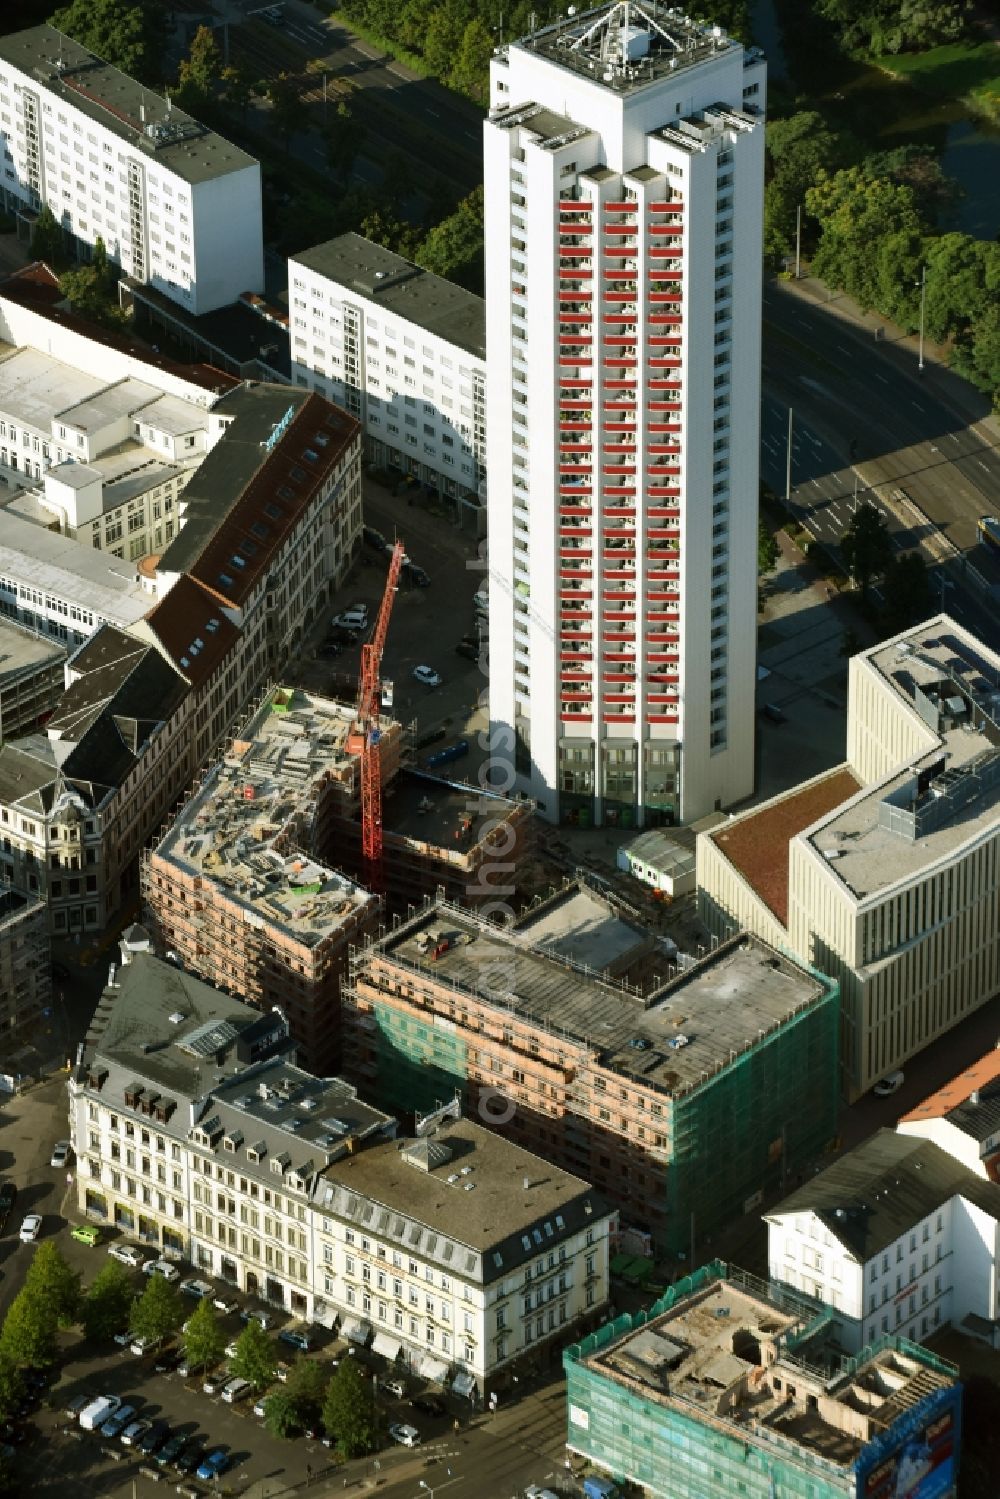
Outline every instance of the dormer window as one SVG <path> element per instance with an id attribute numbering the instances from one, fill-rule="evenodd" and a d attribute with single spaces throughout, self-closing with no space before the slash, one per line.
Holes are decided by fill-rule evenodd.
<path id="1" fill-rule="evenodd" d="M 226 1134 L 223 1138 L 223 1149 L 230 1153 L 235 1153 L 243 1143 L 244 1136 L 241 1131 L 236 1130 Z"/>
<path id="2" fill-rule="evenodd" d="M 283 1175 L 290 1165 L 290 1158 L 287 1152 L 282 1152 L 271 1159 L 271 1170 L 276 1174 Z"/>
<path id="3" fill-rule="evenodd" d="M 247 1160 L 256 1163 L 262 1162 L 266 1155 L 266 1145 L 263 1141 L 260 1141 L 247 1148 Z"/>

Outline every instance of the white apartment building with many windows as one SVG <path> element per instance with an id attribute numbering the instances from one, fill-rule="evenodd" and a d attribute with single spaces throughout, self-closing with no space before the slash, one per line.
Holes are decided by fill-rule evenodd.
<path id="1" fill-rule="evenodd" d="M 697 817 L 748 794 L 753 788 L 760 311 L 765 66 L 758 52 L 655 2 L 606 4 L 551 24 L 499 50 L 493 59 L 485 150 L 489 517 L 490 711 L 494 745 L 512 756 L 517 787 L 540 799 L 549 820 L 648 825 Z"/>
<path id="2" fill-rule="evenodd" d="M 853 1353 L 886 1334 L 899 1334 L 919 1343 L 947 1324 L 1000 1347 L 1000 1185 L 976 1175 L 935 1143 L 883 1129 L 792 1193 L 767 1214 L 769 1275 L 829 1306 L 838 1326 L 838 1343 Z"/>
<path id="3" fill-rule="evenodd" d="M 139 283 L 149 284 L 196 315 L 230 304 L 244 292 L 263 291 L 263 253 L 260 163 L 51 26 L 43 25 L 0 37 L 0 156 L 3 207 L 31 217 L 45 203 L 85 255 L 101 237 L 110 258 Z"/>
<path id="4" fill-rule="evenodd" d="M 479 1393 L 519 1359 L 568 1340 L 581 1321 L 594 1322 L 607 1299 L 609 1213 L 590 1186 L 468 1121 L 430 1120 L 418 1139 L 397 1141 L 395 1120 L 358 1100 L 355 1088 L 337 1078 L 316 1078 L 295 1065 L 287 1024 L 280 1010 L 257 1011 L 151 954 L 146 932 L 133 926 L 122 941 L 123 966 L 112 974 L 91 1035 L 82 1046 L 69 1082 L 71 1135 L 77 1155 L 77 1207 L 90 1220 L 113 1224 L 127 1235 L 302 1320 L 340 1326 L 344 1336 L 465 1395 Z"/>
<path id="5" fill-rule="evenodd" d="M 296 384 L 314 389 L 345 408 L 362 423 L 369 459 L 381 466 L 394 467 L 449 496 L 478 498 L 485 479 L 485 319 L 482 299 L 352 232 L 292 256 L 288 266 L 291 373 Z"/>

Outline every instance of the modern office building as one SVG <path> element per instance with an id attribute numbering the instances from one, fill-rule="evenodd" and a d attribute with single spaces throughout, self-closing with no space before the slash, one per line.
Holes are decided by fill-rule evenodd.
<path id="1" fill-rule="evenodd" d="M 71 1135 L 77 1153 L 77 1207 L 89 1220 L 105 1223 L 296 1318 L 340 1327 L 347 1339 L 464 1396 L 477 1395 L 596 1322 L 607 1301 L 611 1212 L 591 1186 L 471 1122 L 445 1116 L 422 1120 L 414 1139 L 396 1140 L 396 1120 L 359 1100 L 355 1089 L 338 1077 L 317 1077 L 299 1067 L 281 1009 L 262 1013 L 153 955 L 146 932 L 133 926 L 122 940 L 123 965 L 114 968 L 69 1080 Z"/>
<path id="2" fill-rule="evenodd" d="M 80 645 L 105 623 L 126 629 L 142 619 L 155 602 L 151 586 L 144 585 L 135 563 L 79 543 L 7 509 L 0 509 L 0 613 L 36 634 L 71 648 Z"/>
<path id="3" fill-rule="evenodd" d="M 1000 1185 L 967 1168 L 946 1150 L 928 1140 L 882 1129 L 799 1187 L 767 1213 L 769 1276 L 824 1303 L 830 1310 L 841 1346 L 854 1353 L 885 1334 L 898 1334 L 919 1342 L 948 1324 L 995 1347 L 1000 1346 Z"/>
<path id="4" fill-rule="evenodd" d="M 322 393 L 357 417 L 364 430 L 368 457 L 378 466 L 396 468 L 451 497 L 467 497 L 477 505 L 485 478 L 485 312 L 482 298 L 421 268 L 354 232 L 291 256 L 288 266 L 289 308 L 292 380 Z"/>
<path id="5" fill-rule="evenodd" d="M 852 658 L 850 665 L 846 763 L 699 836 L 697 850 L 701 918 L 716 935 L 745 927 L 834 977 L 840 985 L 843 1011 L 841 1048 L 844 1092 L 854 1099 L 1000 990 L 1000 926 L 996 914 L 1000 883 L 1000 657 L 944 614 Z"/>
<path id="6" fill-rule="evenodd" d="M 676 975 L 666 952 L 646 984 L 611 978 L 602 971 L 620 955 L 620 933 L 591 927 L 584 941 L 555 946 L 557 920 L 504 929 L 466 909 L 439 902 L 401 922 L 352 959 L 350 985 L 343 991 L 344 1071 L 366 1096 L 388 1110 L 432 1109 L 459 1094 L 469 1114 L 593 1184 L 658 1251 L 688 1255 L 692 1242 L 758 1206 L 761 1196 L 822 1149 L 836 1129 L 836 986 L 752 938 L 732 940 Z"/>
<path id="7" fill-rule="evenodd" d="M 44 203 L 85 255 L 101 237 L 110 258 L 139 283 L 148 283 L 196 315 L 235 301 L 242 293 L 263 291 L 263 250 L 260 163 L 50 25 L 43 25 L 0 37 L 0 143 L 3 149 L 3 207 L 32 218 Z"/>
<path id="8" fill-rule="evenodd" d="M 1000 1183 L 1000 1047 L 999 1043 L 994 1049 L 957 1075 L 901 1117 L 897 1123 L 897 1131 L 904 1135 L 922 1137 L 938 1145 L 975 1175 Z"/>
<path id="9" fill-rule="evenodd" d="M 494 744 L 512 759 L 517 786 L 541 801 L 547 819 L 633 826 L 692 820 L 748 794 L 753 788 L 760 312 L 765 66 L 760 54 L 670 7 L 621 1 L 558 20 L 499 50 L 491 63 L 490 112 L 484 135 L 488 390 L 490 709 Z"/>
<path id="10" fill-rule="evenodd" d="M 880 1336 L 854 1357 L 838 1348 L 828 1312 L 805 1299 L 715 1261 L 670 1290 L 648 1311 L 619 1317 L 565 1352 L 569 1449 L 653 1499 L 835 1499 L 953 1499 L 957 1492 L 962 1426 L 962 1390 L 956 1368 L 931 1351 L 895 1334 Z"/>

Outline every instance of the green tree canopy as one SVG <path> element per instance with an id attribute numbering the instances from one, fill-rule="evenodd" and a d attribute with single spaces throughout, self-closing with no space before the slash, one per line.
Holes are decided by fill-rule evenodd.
<path id="1" fill-rule="evenodd" d="M 328 1370 L 316 1359 L 300 1354 L 296 1359 L 289 1374 L 286 1388 L 304 1424 L 320 1417 L 330 1376 Z"/>
<path id="2" fill-rule="evenodd" d="M 70 4 L 52 14 L 51 24 L 90 49 L 107 62 L 143 82 L 154 83 L 160 79 L 160 66 L 166 45 L 168 16 L 164 0 L 84 0 L 71 0 Z"/>
<path id="3" fill-rule="evenodd" d="M 871 579 L 885 572 L 892 555 L 891 541 L 885 519 L 871 502 L 864 502 L 858 506 L 841 540 L 840 547 L 846 566 L 865 598 Z"/>
<path id="4" fill-rule="evenodd" d="M 303 1423 L 301 1419 L 298 1406 L 290 1391 L 279 1389 L 270 1394 L 265 1402 L 265 1413 L 264 1424 L 269 1433 L 275 1437 L 286 1438 L 293 1436 L 302 1428 Z"/>
<path id="5" fill-rule="evenodd" d="M 215 1310 L 209 1297 L 204 1297 L 198 1303 L 187 1324 L 183 1337 L 186 1360 L 194 1368 L 204 1368 L 214 1366 L 222 1357 L 226 1343 L 225 1335 L 219 1324 Z"/>
<path id="6" fill-rule="evenodd" d="M 271 120 L 275 133 L 282 142 L 287 154 L 292 134 L 296 129 L 306 128 L 308 121 L 295 81 L 288 74 L 283 72 L 267 83 L 267 97 L 271 107 Z"/>
<path id="7" fill-rule="evenodd" d="M 54 1240 L 45 1240 L 35 1248 L 24 1282 L 24 1288 L 37 1297 L 54 1312 L 59 1326 L 70 1326 L 77 1320 L 80 1298 L 81 1274 L 70 1268 Z"/>
<path id="8" fill-rule="evenodd" d="M 777 542 L 765 520 L 761 516 L 758 523 L 758 574 L 771 572 L 775 568 L 779 555 L 779 550 Z"/>
<path id="9" fill-rule="evenodd" d="M 872 179 L 883 178 L 910 188 L 917 210 L 924 225 L 931 226 L 936 223 L 939 217 L 951 210 L 963 195 L 963 190 L 957 182 L 946 176 L 931 148 L 912 143 L 866 156 L 861 165 L 865 175 Z"/>
<path id="10" fill-rule="evenodd" d="M 46 1304 L 26 1284 L 11 1303 L 0 1331 L 0 1352 L 21 1367 L 44 1367 L 53 1363 L 56 1357 L 58 1316 L 55 1306 Z"/>
<path id="11" fill-rule="evenodd" d="M 134 1338 L 142 1338 L 155 1342 L 170 1336 L 183 1322 L 185 1308 L 177 1285 L 156 1274 L 149 1276 L 144 1292 L 133 1303 L 130 1319 L 130 1330 Z"/>
<path id="12" fill-rule="evenodd" d="M 911 188 L 882 179 L 869 179 L 860 167 L 849 167 L 832 175 L 822 174 L 819 183 L 805 194 L 807 209 L 819 222 L 820 236 L 812 264 L 814 273 L 847 291 L 866 309 L 878 305 L 878 273 L 876 249 L 887 236 L 903 233 L 919 233 L 921 227 Z"/>
<path id="13" fill-rule="evenodd" d="M 237 62 L 225 68 L 221 74 L 225 89 L 227 102 L 240 113 L 241 118 L 245 119 L 249 107 L 254 97 L 260 90 L 262 86 L 255 72 L 244 59 L 238 59 Z"/>
<path id="14" fill-rule="evenodd" d="M 328 1385 L 322 1412 L 322 1421 L 329 1436 L 336 1439 L 341 1453 L 345 1459 L 361 1455 L 373 1449 L 376 1433 L 374 1395 L 371 1381 L 363 1377 L 354 1360 L 345 1357 L 340 1363 Z"/>
<path id="15" fill-rule="evenodd" d="M 461 201 L 455 211 L 430 231 L 418 247 L 414 258 L 424 269 L 473 289 L 482 289 L 484 242 L 484 213 L 483 190 L 480 185 Z"/>
<path id="16" fill-rule="evenodd" d="M 331 113 L 330 122 L 324 133 L 327 161 L 331 169 L 342 181 L 346 182 L 366 137 L 365 127 L 357 118 L 346 100 L 340 99 Z"/>
<path id="17" fill-rule="evenodd" d="M 877 55 L 957 40 L 965 33 L 971 8 L 968 0 L 817 0 L 817 11 L 830 21 L 841 44 L 845 49 Z"/>
<path id="18" fill-rule="evenodd" d="M 80 1317 L 85 1338 L 94 1341 L 106 1339 L 121 1331 L 129 1325 L 129 1316 L 134 1295 L 131 1279 L 123 1266 L 116 1261 L 110 1259 L 96 1275 L 80 1303 Z"/>
<path id="19" fill-rule="evenodd" d="M 261 1391 L 274 1380 L 278 1360 L 274 1342 L 255 1319 L 250 1319 L 237 1340 L 236 1350 L 231 1362 L 231 1373 L 248 1381 L 256 1392 Z"/>
<path id="20" fill-rule="evenodd" d="M 39 211 L 32 231 L 31 248 L 34 257 L 58 269 L 66 258 L 66 239 L 63 229 L 54 216 L 48 204 L 44 204 Z"/>
<path id="21" fill-rule="evenodd" d="M 222 58 L 212 30 L 208 26 L 200 25 L 193 36 L 187 58 L 180 62 L 177 101 L 184 109 L 196 114 L 212 99 L 222 75 Z"/>
<path id="22" fill-rule="evenodd" d="M 23 1379 L 18 1361 L 0 1345 L 0 1420 L 6 1420 L 14 1413 L 23 1394 Z"/>

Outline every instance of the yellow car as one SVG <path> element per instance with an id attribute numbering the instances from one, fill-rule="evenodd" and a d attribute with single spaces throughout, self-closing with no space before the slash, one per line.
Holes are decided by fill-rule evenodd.
<path id="1" fill-rule="evenodd" d="M 100 1243 L 101 1233 L 99 1227 L 89 1224 L 81 1224 L 73 1227 L 71 1231 L 71 1238 L 93 1247 Z"/>

